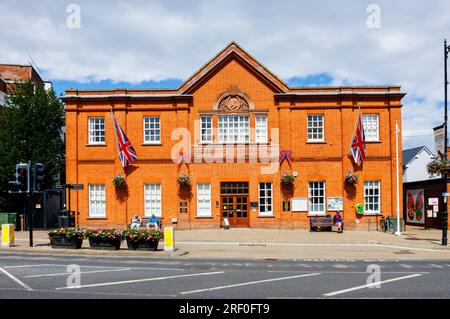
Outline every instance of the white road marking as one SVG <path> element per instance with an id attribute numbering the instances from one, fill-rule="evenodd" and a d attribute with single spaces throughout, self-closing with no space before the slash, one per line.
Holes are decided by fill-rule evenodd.
<path id="1" fill-rule="evenodd" d="M 82 286 L 64 287 L 56 288 L 56 290 L 72 289 L 76 289 L 90 287 L 108 286 L 113 285 L 117 285 L 133 283 L 145 282 L 152 281 L 156 281 L 168 279 L 181 278 L 185 277 L 202 276 L 218 274 L 222 274 L 225 272 L 223 271 L 219 271 L 219 272 L 197 273 L 181 275 L 170 276 L 151 278 L 140 279 L 123 281 L 113 282 L 109 282 L 96 284 L 80 285 Z"/>
<path id="2" fill-rule="evenodd" d="M 29 275 L 22 277 L 25 278 L 33 278 L 44 277 L 63 276 L 67 276 L 71 274 L 72 273 L 65 272 L 63 273 L 43 274 L 33 275 Z M 84 272 L 80 272 L 80 274 L 87 274 L 100 273 L 111 272 L 124 271 L 128 271 L 132 269 L 130 268 L 123 268 L 121 269 L 112 269 L 89 271 Z"/>
<path id="3" fill-rule="evenodd" d="M 23 268 L 36 267 L 40 267 L 45 265 L 43 264 L 36 264 L 38 265 L 34 264 L 36 265 L 18 265 L 10 266 L 6 266 L 2 267 L 5 269 L 16 268 Z"/>
<path id="4" fill-rule="evenodd" d="M 428 265 L 434 268 L 440 268 L 438 269 L 443 268 L 443 266 L 435 264 L 430 264 Z"/>
<path id="5" fill-rule="evenodd" d="M 401 267 L 409 269 L 413 267 L 410 265 L 404 264 L 400 264 Z"/>
<path id="6" fill-rule="evenodd" d="M 376 285 L 402 280 L 422 276 L 422 274 L 417 273 L 411 275 L 395 278 L 382 281 L 364 285 L 359 286 L 346 289 L 332 292 L 324 294 L 322 295 L 328 297 L 337 295 L 353 291 L 372 287 Z"/>
<path id="7" fill-rule="evenodd" d="M 214 287 L 210 288 L 194 290 L 190 291 L 181 292 L 181 294 L 190 294 L 202 292 L 209 291 L 224 289 L 242 286 L 250 285 L 269 282 L 285 280 L 290 279 L 306 277 L 320 275 L 320 273 L 309 273 L 311 274 L 306 274 L 293 276 L 277 278 L 262 280 L 258 281 L 246 282 L 242 283 L 223 286 Z"/>
<path id="8" fill-rule="evenodd" d="M 126 267 L 126 268 L 134 269 L 139 270 L 156 270 L 181 271 L 185 271 L 185 269 L 171 268 L 148 267 Z M 109 269 L 107 268 L 114 269 L 124 269 L 125 267 L 113 266 L 101 266 L 85 265 L 81 264 L 80 267 L 87 268 L 94 268 Z M 69 265 L 67 264 L 44 264 L 41 266 L 55 266 L 66 267 Z"/>
<path id="9" fill-rule="evenodd" d="M 24 288 L 29 291 L 32 291 L 33 289 L 18 279 L 14 276 L 9 273 L 1 267 L 0 266 L 0 271 L 2 272 L 7 276 Z"/>

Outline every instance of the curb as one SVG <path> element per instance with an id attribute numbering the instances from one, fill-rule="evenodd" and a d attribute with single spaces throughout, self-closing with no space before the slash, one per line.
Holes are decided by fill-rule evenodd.
<path id="1" fill-rule="evenodd" d="M 136 251 L 124 249 L 121 249 L 117 251 L 110 250 L 92 249 L 87 248 L 75 249 L 64 249 L 60 248 L 56 249 L 38 248 L 37 249 L 29 247 L 30 248 L 17 248 L 12 247 L 8 248 L 0 248 L 0 255 L 5 254 L 14 253 L 12 254 L 29 253 L 35 254 L 56 255 L 87 256 L 112 257 L 147 257 L 151 258 L 162 257 L 162 258 L 169 257 L 180 257 L 188 254 L 190 252 L 183 250 L 177 250 L 173 252 L 165 252 L 164 250 L 152 251 Z"/>

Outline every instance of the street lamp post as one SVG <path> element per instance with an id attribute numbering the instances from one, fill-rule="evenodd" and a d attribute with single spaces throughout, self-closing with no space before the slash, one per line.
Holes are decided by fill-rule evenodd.
<path id="1" fill-rule="evenodd" d="M 444 146 L 445 158 L 449 157 L 448 156 L 447 147 L 448 147 L 447 128 L 448 113 L 447 112 L 447 89 L 448 85 L 447 74 L 447 65 L 448 55 L 450 50 L 450 46 L 447 45 L 447 42 L 445 38 L 444 43 L 444 71 L 445 83 L 444 87 L 445 87 L 444 101 L 445 105 L 444 126 L 444 131 L 445 129 L 444 135 L 445 139 L 444 140 Z M 445 196 L 443 215 L 442 213 L 442 245 L 447 246 L 447 230 L 448 218 L 447 201 Z M 443 177 L 445 190 L 446 194 L 448 190 L 447 178 L 448 179 L 447 173 L 446 172 Z"/>

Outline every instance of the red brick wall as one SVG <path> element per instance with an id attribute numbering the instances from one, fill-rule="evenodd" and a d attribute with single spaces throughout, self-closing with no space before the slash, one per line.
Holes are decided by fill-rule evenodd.
<path id="1" fill-rule="evenodd" d="M 344 219 L 348 227 L 366 227 L 367 217 L 362 218 L 356 225 L 355 204 L 363 203 L 364 189 L 364 180 L 381 180 L 381 209 L 384 214 L 395 215 L 395 120 L 401 125 L 401 98 L 390 99 L 383 95 L 360 98 L 356 96 L 328 98 L 306 98 L 277 99 L 273 88 L 237 59 L 233 59 L 216 71 L 192 92 L 192 101 L 130 99 L 118 102 L 110 99 L 98 100 L 85 100 L 67 99 L 67 182 L 85 184 L 84 190 L 72 193 L 72 209 L 79 211 L 79 222 L 83 225 L 125 225 L 136 212 L 143 216 L 144 204 L 144 183 L 161 183 L 164 224 L 171 224 L 171 218 L 178 218 L 178 228 L 220 227 L 220 208 L 216 208 L 216 201 L 220 201 L 220 181 L 248 181 L 250 186 L 249 202 L 258 201 L 258 181 L 269 181 L 273 183 L 273 202 L 274 218 L 258 218 L 258 212 L 250 211 L 250 227 L 302 227 L 308 224 L 307 212 L 282 212 L 282 197 L 280 179 L 285 170 L 298 171 L 292 197 L 308 197 L 308 181 L 317 180 L 326 181 L 326 197 L 344 197 Z M 292 163 L 283 162 L 278 172 L 272 175 L 260 174 L 260 167 L 268 165 L 247 163 L 222 164 L 192 163 L 179 166 L 170 160 L 171 149 L 177 142 L 170 139 L 173 130 L 180 127 L 189 128 L 193 138 L 195 121 L 199 119 L 201 110 L 211 110 L 221 94 L 231 86 L 235 86 L 241 91 L 245 92 L 257 109 L 268 109 L 269 133 L 271 128 L 280 128 L 280 149 L 292 149 L 293 157 Z M 358 113 L 379 113 L 380 142 L 367 144 L 367 159 L 361 168 L 356 168 L 349 156 L 349 146 Z M 130 139 L 139 157 L 131 169 L 125 169 L 128 189 L 117 193 L 111 181 L 114 175 L 123 172 L 118 159 L 111 120 L 108 116 L 110 105 L 115 109 L 116 118 Z M 93 220 L 87 218 L 88 206 L 88 183 L 101 183 L 106 185 L 107 219 Z M 87 117 L 97 115 L 106 116 L 106 146 L 87 146 Z M 212 218 L 196 218 L 196 185 L 200 182 L 211 182 Z M 307 144 L 307 114 L 325 114 L 325 144 Z M 147 115 L 159 115 L 161 119 L 161 145 L 143 145 L 143 117 Z M 192 179 L 192 196 L 189 201 L 189 213 L 180 216 L 177 178 L 182 172 L 189 173 Z M 360 181 L 354 190 L 345 187 L 343 180 L 348 170 L 357 171 Z M 399 137 L 400 168 L 401 164 L 401 135 Z M 254 115 L 250 114 L 250 124 L 254 127 Z M 217 128 L 217 119 L 213 125 Z M 366 87 L 363 91 L 372 90 Z"/>

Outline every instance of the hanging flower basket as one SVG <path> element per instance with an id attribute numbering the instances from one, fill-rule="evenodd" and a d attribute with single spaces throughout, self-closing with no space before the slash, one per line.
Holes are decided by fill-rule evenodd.
<path id="1" fill-rule="evenodd" d="M 427 170 L 428 174 L 433 175 L 442 175 L 449 174 L 450 170 L 450 164 L 446 158 L 438 158 L 427 164 Z"/>
<path id="2" fill-rule="evenodd" d="M 350 184 L 352 185 L 357 184 L 358 180 L 358 175 L 349 171 L 345 177 L 345 183 Z"/>
<path id="3" fill-rule="evenodd" d="M 117 187 L 123 187 L 127 184 L 126 183 L 125 177 L 119 174 L 115 176 L 114 177 L 112 181 L 113 185 Z"/>
<path id="4" fill-rule="evenodd" d="M 288 186 L 292 185 L 296 178 L 297 174 L 288 172 L 285 172 L 281 177 L 281 183 L 286 186 Z"/>
<path id="5" fill-rule="evenodd" d="M 190 186 L 190 177 L 184 173 L 182 173 L 178 178 L 177 180 L 179 185 L 185 187 Z"/>

